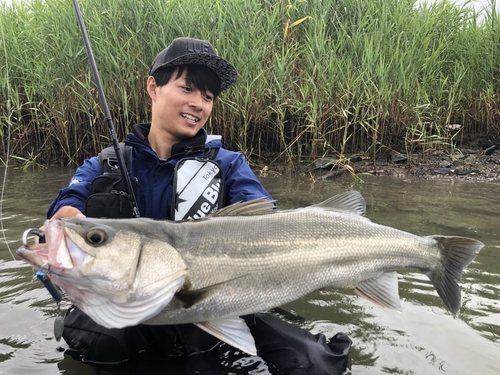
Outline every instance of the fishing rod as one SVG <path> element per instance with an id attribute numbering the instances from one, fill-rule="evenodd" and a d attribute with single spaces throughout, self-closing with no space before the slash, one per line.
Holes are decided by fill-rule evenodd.
<path id="1" fill-rule="evenodd" d="M 102 86 L 93 53 L 91 45 L 77 0 L 72 0 L 76 16 L 86 48 L 91 67 L 98 93 L 103 109 L 117 159 L 119 168 L 125 185 L 125 191 L 129 194 L 129 198 L 132 208 L 133 217 L 138 218 L 140 215 L 135 196 L 130 179 L 118 141 L 108 105 L 106 99 Z"/>

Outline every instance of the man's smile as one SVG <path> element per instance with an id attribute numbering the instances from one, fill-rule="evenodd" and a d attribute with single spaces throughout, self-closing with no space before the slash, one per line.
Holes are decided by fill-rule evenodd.
<path id="1" fill-rule="evenodd" d="M 199 118 L 192 115 L 191 114 L 181 113 L 181 116 L 189 120 L 197 122 L 200 120 Z"/>

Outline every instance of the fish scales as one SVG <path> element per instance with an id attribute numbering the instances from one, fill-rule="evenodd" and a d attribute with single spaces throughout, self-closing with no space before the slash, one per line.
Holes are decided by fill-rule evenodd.
<path id="1" fill-rule="evenodd" d="M 172 308 L 168 306 L 162 313 L 178 323 L 184 323 L 202 315 L 204 320 L 213 319 L 215 315 L 224 316 L 232 314 L 236 310 L 243 314 L 270 308 L 270 304 L 280 305 L 294 300 L 315 290 L 326 287 L 351 288 L 368 275 L 375 277 L 381 273 L 409 267 L 427 269 L 438 260 L 436 241 L 372 223 L 363 217 L 318 209 L 304 209 L 270 215 L 235 218 L 209 219 L 177 226 L 172 244 L 181 255 L 190 271 L 187 279 L 192 289 L 199 289 L 229 280 L 217 294 L 190 309 L 185 309 L 176 317 L 169 316 Z M 226 234 L 231 233 L 231 241 L 225 241 Z M 225 307 L 225 313 L 220 310 L 220 300 Z"/>

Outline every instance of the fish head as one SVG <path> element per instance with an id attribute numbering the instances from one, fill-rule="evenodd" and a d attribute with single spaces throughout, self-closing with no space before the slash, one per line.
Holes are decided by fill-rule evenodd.
<path id="1" fill-rule="evenodd" d="M 180 254 L 168 243 L 152 236 L 148 226 L 153 222 L 148 219 L 120 219 L 67 218 L 46 221 L 43 227 L 46 242 L 29 245 L 23 237 L 24 244 L 17 250 L 17 254 L 36 268 L 46 271 L 53 283 L 65 291 L 71 301 L 97 322 L 109 328 L 119 328 L 138 324 L 153 317 L 167 305 L 184 283 L 187 268 Z"/>

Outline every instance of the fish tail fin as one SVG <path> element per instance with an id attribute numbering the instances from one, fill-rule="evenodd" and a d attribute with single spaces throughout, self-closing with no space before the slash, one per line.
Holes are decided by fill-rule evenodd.
<path id="1" fill-rule="evenodd" d="M 428 236 L 436 240 L 440 251 L 440 261 L 435 268 L 427 272 L 427 275 L 433 284 L 448 310 L 455 316 L 461 306 L 461 295 L 460 288 L 458 284 L 461 280 L 463 269 L 471 263 L 482 248 L 485 245 L 479 241 L 470 238 L 462 237 L 436 236 Z"/>

